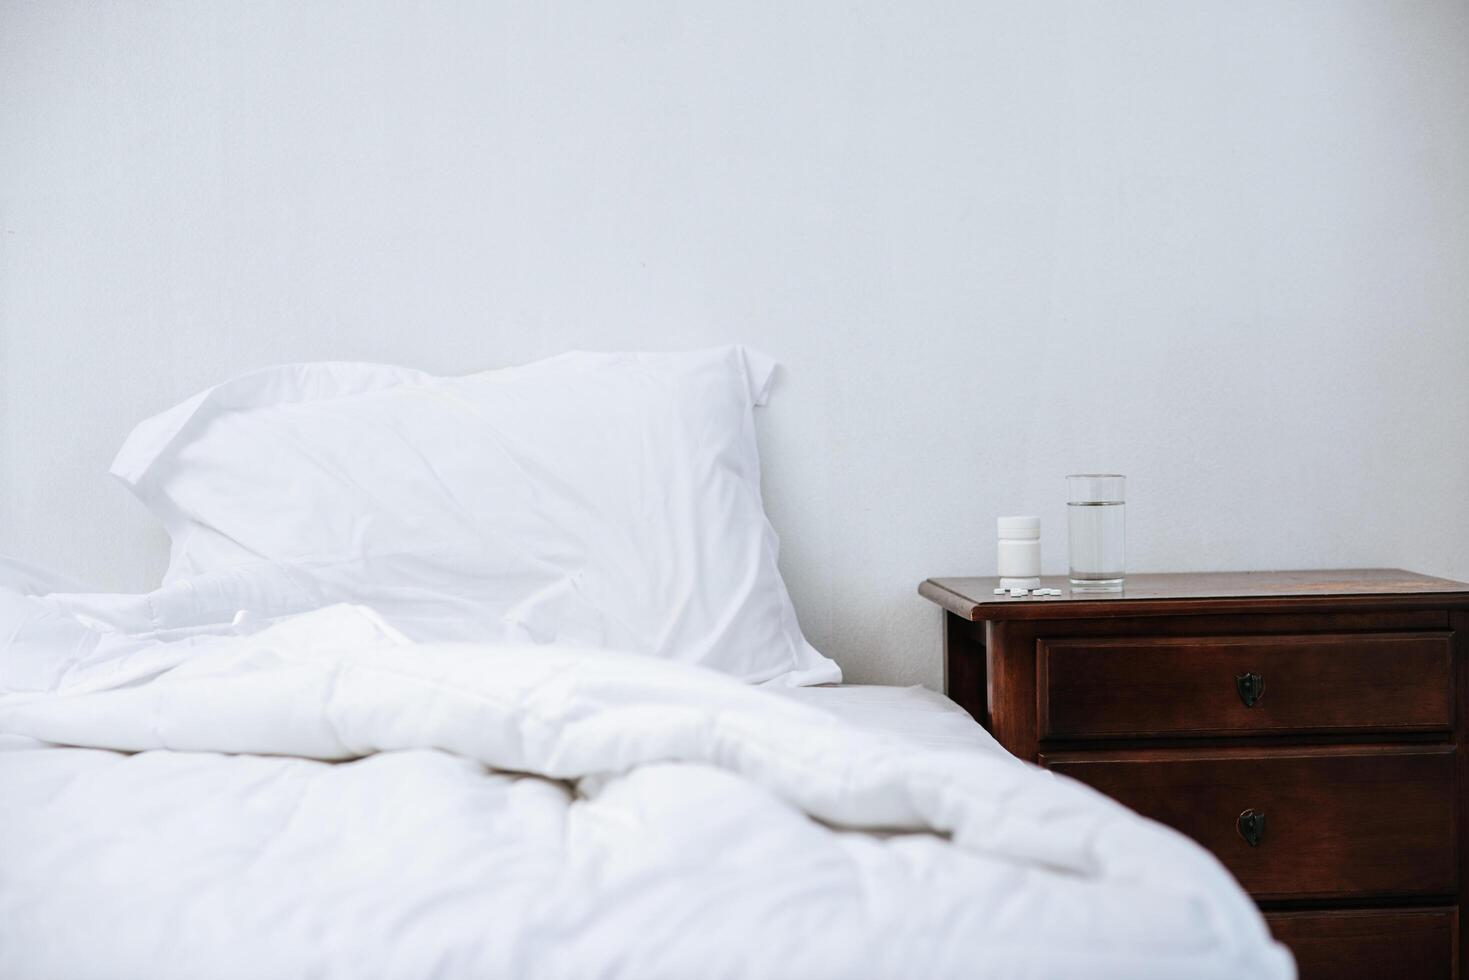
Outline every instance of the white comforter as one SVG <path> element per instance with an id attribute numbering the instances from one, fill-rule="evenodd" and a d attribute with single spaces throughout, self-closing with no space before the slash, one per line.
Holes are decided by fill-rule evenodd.
<path id="1" fill-rule="evenodd" d="M 1272 942 L 1258 912 L 1216 861 L 1191 842 L 1066 779 L 982 753 L 944 753 L 860 730 L 819 711 L 698 668 L 642 657 L 567 649 L 409 644 L 367 610 L 338 605 L 248 635 L 130 643 L 112 650 L 62 643 L 47 664 L 32 642 L 23 672 L 49 681 L 0 696 L 0 862 L 0 978 L 315 978 L 544 977 L 713 978 L 1012 977 L 1227 978 L 1292 976 L 1289 954 Z"/>

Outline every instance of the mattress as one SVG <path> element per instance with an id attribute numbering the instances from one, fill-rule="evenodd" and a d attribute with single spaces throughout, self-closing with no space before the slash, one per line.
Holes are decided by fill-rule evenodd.
<path id="1" fill-rule="evenodd" d="M 932 748 L 985 752 L 1013 759 L 999 744 L 967 711 L 945 696 L 920 686 L 903 687 L 876 685 L 821 685 L 804 687 L 765 687 L 769 691 L 827 711 L 863 728 L 900 736 Z"/>

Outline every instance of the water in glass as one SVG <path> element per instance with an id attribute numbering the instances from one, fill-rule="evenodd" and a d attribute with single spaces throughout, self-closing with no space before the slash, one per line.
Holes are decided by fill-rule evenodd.
<path id="1" fill-rule="evenodd" d="M 1090 474 L 1068 477 L 1071 492 L 1068 507 L 1068 519 L 1071 587 L 1080 591 L 1116 591 L 1122 589 L 1124 578 L 1124 520 L 1123 477 L 1109 474 Z"/>

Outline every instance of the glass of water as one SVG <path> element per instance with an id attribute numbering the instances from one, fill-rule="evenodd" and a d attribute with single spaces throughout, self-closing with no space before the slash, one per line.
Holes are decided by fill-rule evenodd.
<path id="1" fill-rule="evenodd" d="M 1067 476 L 1070 583 L 1073 591 L 1121 591 L 1124 579 L 1124 501 L 1125 477 L 1117 474 L 1080 474 Z"/>

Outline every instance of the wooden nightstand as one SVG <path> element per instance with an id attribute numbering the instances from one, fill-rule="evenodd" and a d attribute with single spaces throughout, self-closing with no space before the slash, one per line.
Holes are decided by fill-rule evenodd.
<path id="1" fill-rule="evenodd" d="M 1460 913 L 1462 883 L 1469 880 L 1469 743 L 1463 703 L 1469 692 L 1469 585 L 1395 570 L 1129 575 L 1123 594 L 1071 593 L 1064 577 L 1043 580 L 1062 597 L 996 597 L 997 579 L 947 578 L 922 582 L 920 593 L 944 608 L 946 692 L 984 724 L 1011 753 L 1089 783 L 1139 812 L 1183 831 L 1216 854 L 1263 907 L 1277 936 L 1296 952 L 1302 978 L 1455 978 L 1466 923 Z"/>

